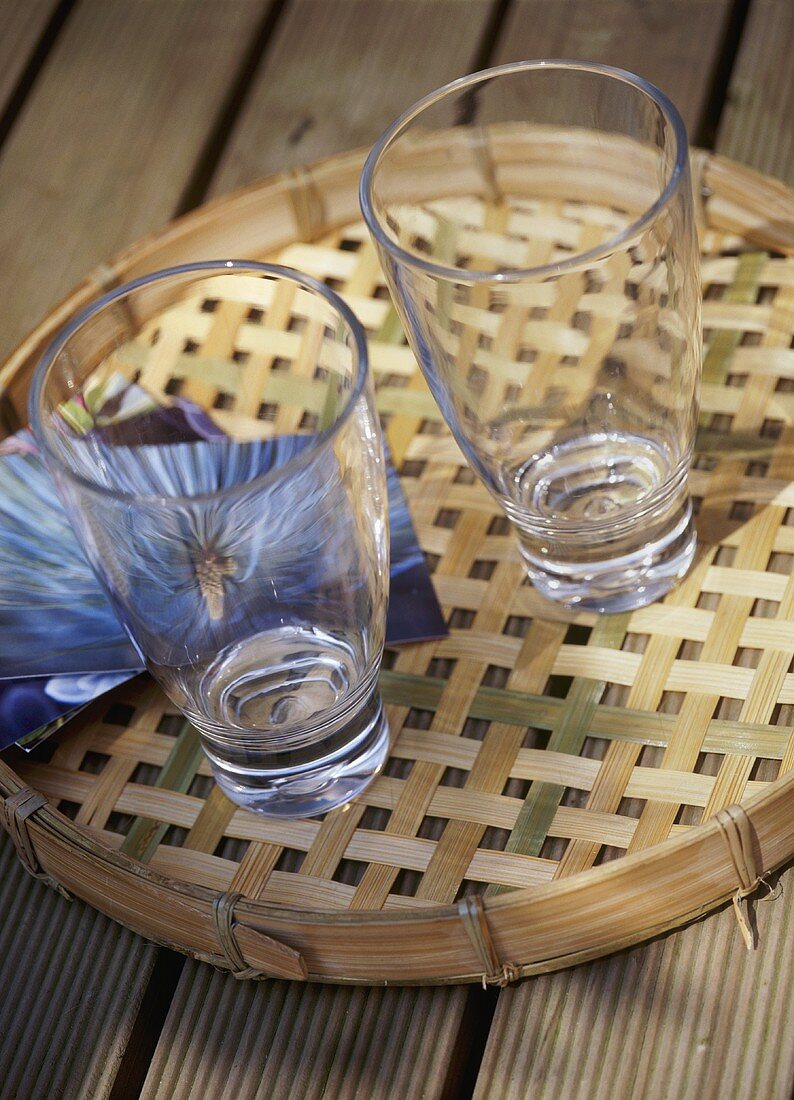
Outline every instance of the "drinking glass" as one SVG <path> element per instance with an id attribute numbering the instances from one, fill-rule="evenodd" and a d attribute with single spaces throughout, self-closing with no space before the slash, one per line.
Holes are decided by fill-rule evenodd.
<path id="1" fill-rule="evenodd" d="M 568 61 L 528 61 L 485 71 L 454 81 L 413 106 L 387 130 L 370 153 L 361 178 L 361 205 L 408 338 L 436 400 L 463 454 L 513 523 L 528 575 L 542 594 L 569 607 L 615 612 L 641 606 L 664 594 L 689 567 L 697 544 L 686 478 L 697 419 L 701 337 L 698 257 L 685 128 L 674 106 L 659 90 L 632 74 L 604 66 Z"/>
<path id="2" fill-rule="evenodd" d="M 384 641 L 388 575 L 388 522 L 384 462 L 362 327 L 338 296 L 308 276 L 275 266 L 238 261 L 198 263 L 158 272 L 122 286 L 95 302 L 60 332 L 38 365 L 30 400 L 31 423 L 62 502 L 96 574 L 148 670 L 198 730 L 217 782 L 233 802 L 283 818 L 321 813 L 350 799 L 368 783 L 387 757 L 388 733 L 377 682 Z"/>

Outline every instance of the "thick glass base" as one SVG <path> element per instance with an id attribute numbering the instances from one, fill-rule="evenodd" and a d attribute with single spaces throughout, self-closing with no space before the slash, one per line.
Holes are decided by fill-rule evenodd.
<path id="1" fill-rule="evenodd" d="M 323 754 L 323 744 L 316 745 L 317 762 L 313 764 L 302 763 L 294 767 L 282 762 L 280 767 L 268 767 L 267 756 L 247 766 L 219 757 L 215 747 L 206 737 L 202 737 L 202 744 L 211 764 L 215 780 L 230 800 L 249 810 L 280 818 L 298 818 L 316 816 L 346 803 L 364 790 L 386 762 L 389 746 L 389 729 L 380 698 L 376 693 L 365 710 L 367 715 L 352 719 L 346 729 L 338 730 L 333 737 L 335 750 L 331 758 Z"/>
<path id="2" fill-rule="evenodd" d="M 696 550 L 696 535 L 691 506 L 688 501 L 672 528 L 651 542 L 645 542 L 636 550 L 606 559 L 566 561 L 557 557 L 551 560 L 536 553 L 536 543 L 519 531 L 519 547 L 530 579 L 542 595 L 571 609 L 610 613 L 624 612 L 644 606 L 662 597 L 677 584 L 691 566 Z"/>

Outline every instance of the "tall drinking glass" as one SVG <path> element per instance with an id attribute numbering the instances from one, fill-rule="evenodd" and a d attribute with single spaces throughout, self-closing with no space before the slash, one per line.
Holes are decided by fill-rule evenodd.
<path id="1" fill-rule="evenodd" d="M 636 76 L 608 67 L 568 61 L 536 61 L 508 65 L 463 78 L 433 93 L 407 111 L 379 140 L 367 160 L 361 182 L 361 206 L 410 342 L 428 383 L 465 457 L 513 522 L 528 575 L 543 595 L 572 607 L 612 612 L 641 606 L 664 594 L 689 568 L 696 542 L 686 478 L 697 418 L 700 363 L 699 273 L 685 128 L 667 96 Z"/>
<path id="2" fill-rule="evenodd" d="M 237 803 L 268 814 L 287 817 L 316 814 L 342 804 L 362 789 L 384 762 L 389 739 L 377 683 L 384 641 L 388 575 L 388 530 L 384 462 L 363 331 L 350 310 L 333 292 L 309 277 L 270 265 L 218 261 L 173 268 L 124 285 L 94 303 L 58 335 L 37 369 L 29 405 L 34 432 L 86 555 L 146 666 L 198 730 L 219 786 Z"/>

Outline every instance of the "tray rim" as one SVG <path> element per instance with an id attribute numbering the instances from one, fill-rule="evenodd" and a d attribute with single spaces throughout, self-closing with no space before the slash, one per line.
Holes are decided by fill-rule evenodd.
<path id="1" fill-rule="evenodd" d="M 28 818 L 27 827 L 40 868 L 59 883 L 148 938 L 222 966 L 229 963 L 218 950 L 209 914 L 218 890 L 175 879 L 112 848 L 47 803 Z M 615 916 L 626 909 L 624 893 L 610 890 L 619 881 L 674 862 L 691 848 L 715 848 L 707 876 L 696 876 L 703 887 L 685 908 L 670 904 L 671 892 L 660 906 L 661 921 L 647 921 L 629 934 L 562 954 L 511 964 L 505 980 L 567 967 L 626 947 L 683 924 L 722 904 L 737 888 L 736 871 L 714 816 L 706 821 L 645 850 L 559 880 L 513 889 L 482 900 L 482 911 L 490 937 L 497 947 L 509 936 L 511 919 L 530 906 L 542 905 L 603 887 L 612 895 L 599 904 Z M 225 210 L 260 206 L 276 195 L 286 199 L 301 240 L 329 230 L 315 206 L 325 186 L 342 187 L 356 178 L 367 151 L 356 150 L 271 176 L 213 200 L 139 240 L 96 269 L 51 310 L 11 354 L 0 371 L 0 414 L 8 391 L 18 380 L 21 372 L 69 315 L 107 288 L 131 277 L 137 270 L 163 264 L 162 257 L 188 244 L 197 231 L 212 231 Z M 344 974 L 329 964 L 318 970 L 284 966 L 260 941 L 278 935 L 277 944 L 298 943 L 298 949 L 307 950 L 295 929 L 391 929 L 432 926 L 469 937 L 460 908 L 454 904 L 410 909 L 366 910 L 292 909 L 242 897 L 235 909 L 236 932 L 245 957 L 262 973 L 310 980 L 360 984 L 438 984 L 481 980 L 486 975 L 482 957 L 469 942 L 467 954 L 473 965 L 430 977 L 421 966 L 415 976 L 380 976 Z M 794 201 L 794 189 L 716 154 L 694 150 L 691 164 L 700 187 L 727 200 L 721 229 L 731 229 L 732 210 L 747 211 L 736 202 L 751 200 L 752 220 L 738 230 L 749 242 L 794 256 L 794 239 L 774 225 L 776 207 Z M 59 845 L 65 845 L 112 876 L 137 880 L 177 898 L 208 927 L 188 944 L 157 936 L 143 924 L 144 914 L 92 893 L 73 868 L 54 858 Z M 770 873 L 794 856 L 794 815 L 790 811 L 787 832 L 785 806 L 794 804 L 794 770 L 741 803 L 755 830 L 764 873 Z M 0 805 L 26 786 L 0 755 Z M 768 835 L 778 810 L 783 828 Z"/>

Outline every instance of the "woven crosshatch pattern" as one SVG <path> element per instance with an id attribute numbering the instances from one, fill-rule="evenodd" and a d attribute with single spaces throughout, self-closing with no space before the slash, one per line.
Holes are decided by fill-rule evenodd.
<path id="1" fill-rule="evenodd" d="M 172 877 L 295 908 L 378 909 L 446 904 L 469 892 L 493 893 L 560 879 L 679 834 L 731 803 L 741 801 L 793 767 L 794 525 L 794 349 L 794 262 L 750 248 L 739 237 L 712 231 L 703 232 L 705 357 L 701 426 L 691 483 L 698 505 L 699 555 L 690 575 L 665 601 L 627 615 L 574 617 L 545 603 L 528 584 L 502 512 L 468 470 L 407 349 L 365 228 L 357 222 L 311 243 L 295 243 L 266 258 L 305 270 L 340 291 L 367 327 L 381 413 L 451 634 L 441 642 L 408 646 L 387 653 L 382 685 L 395 742 L 386 771 L 354 805 L 318 821 L 272 822 L 234 807 L 215 788 L 194 734 L 155 686 L 141 679 L 117 691 L 111 704 L 95 706 L 55 743 L 49 763 L 13 758 L 18 774 L 97 838 Z M 159 333 L 161 352 L 141 381 L 165 392 L 202 398 L 228 426 L 237 415 L 267 431 L 298 428 L 273 422 L 268 401 L 251 404 L 235 390 L 233 364 L 256 356 L 264 324 L 282 352 L 268 350 L 270 371 L 293 371 L 304 335 L 290 308 L 241 314 L 234 348 L 213 346 L 219 328 L 211 300 L 196 299 L 174 338 Z M 589 335 L 616 324 L 614 295 L 589 295 L 590 324 L 551 301 L 543 331 L 551 364 L 574 351 L 586 357 Z M 201 392 L 191 361 L 223 354 L 230 378 L 210 376 L 211 394 Z M 498 319 L 484 312 L 485 351 L 501 339 Z"/>
<path id="2" fill-rule="evenodd" d="M 508 981 L 613 951 L 699 914 L 791 856 L 794 757 L 794 354 L 794 241 L 790 233 L 791 191 L 720 158 L 696 152 L 706 343 L 701 421 L 690 483 L 696 502 L 700 549 L 690 575 L 662 602 L 619 616 L 572 615 L 543 601 L 526 581 L 507 520 L 462 460 L 405 342 L 372 246 L 356 214 L 355 187 L 363 159 L 355 153 L 277 177 L 207 207 L 130 250 L 76 290 L 14 355 L 0 377 L 0 419 L 8 431 L 24 423 L 25 396 L 38 350 L 62 320 L 109 285 L 172 264 L 222 254 L 279 261 L 322 279 L 343 295 L 367 329 L 381 417 L 450 630 L 448 639 L 387 650 L 381 682 L 394 738 L 389 764 L 359 800 L 318 820 L 274 822 L 234 807 L 215 787 L 195 733 L 153 683 L 142 676 L 89 707 L 33 758 L 12 750 L 0 758 L 0 815 L 21 845 L 21 858 L 139 932 L 208 960 L 232 966 L 214 922 L 216 902 L 224 895 L 245 960 L 264 974 L 352 982 Z M 221 315 L 209 290 L 184 304 L 122 366 L 161 394 L 181 394 L 203 403 L 226 429 L 246 439 L 313 426 L 317 325 L 283 301 Z M 630 338 L 631 270 L 598 287 L 585 279 L 568 296 L 533 287 L 528 326 L 474 298 L 457 303 L 460 339 L 476 371 L 538 369 L 548 380 L 577 361 L 584 379 L 606 342 Z M 552 193 L 524 212 L 538 263 L 583 243 L 593 208 L 584 201 L 566 206 Z M 748 865 L 738 868 L 726 827 L 721 808 L 738 803 Z M 488 252 L 487 219 L 470 216 L 465 248 Z M 305 390 L 307 399 L 286 405 L 278 387 Z M 253 366 L 260 383 L 256 396 L 241 381 Z"/>

